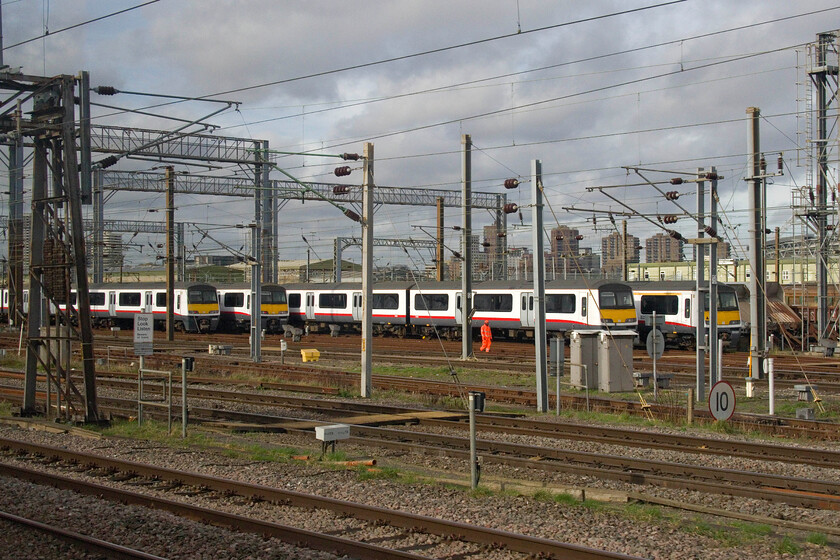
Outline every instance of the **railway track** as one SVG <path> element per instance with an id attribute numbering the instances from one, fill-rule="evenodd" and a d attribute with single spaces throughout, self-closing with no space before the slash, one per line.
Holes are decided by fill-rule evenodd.
<path id="1" fill-rule="evenodd" d="M 0 447 L 15 458 L 37 462 L 42 468 L 27 468 L 5 463 L 0 466 L 2 474 L 121 502 L 139 504 L 242 531 L 254 532 L 313 548 L 361 558 L 399 559 L 417 559 L 430 557 L 406 551 L 417 547 L 405 545 L 411 540 L 405 534 L 437 535 L 441 540 L 436 547 L 423 545 L 424 552 L 434 551 L 435 557 L 448 558 L 440 552 L 454 549 L 446 543 L 458 540 L 456 558 L 482 558 L 486 547 L 518 553 L 510 558 L 538 555 L 547 558 L 591 560 L 602 559 L 628 559 L 633 557 L 454 521 L 446 520 L 272 487 L 92 454 L 0 438 Z M 330 530 L 320 533 L 261 520 L 260 509 L 281 506 L 328 511 L 336 515 Z M 189 503 L 187 496 L 208 493 L 229 496 L 233 495 L 259 504 L 253 516 L 246 517 Z M 358 522 L 379 526 L 386 525 L 395 529 L 389 538 L 377 537 L 377 544 L 335 536 L 356 533 L 370 539 L 368 532 L 358 528 Z M 122 488 L 126 482 L 133 481 L 133 488 L 142 487 L 137 478 L 152 482 L 158 490 L 165 490 L 177 500 Z M 43 471 L 46 464 L 52 471 L 65 466 L 75 472 L 73 477 Z M 110 479 L 107 485 L 86 479 L 103 477 Z M 350 529 L 343 520 L 352 517 L 354 529 Z"/>
<path id="2" fill-rule="evenodd" d="M 62 540 L 74 545 L 79 549 L 87 553 L 100 555 L 107 558 L 118 558 L 126 560 L 167 560 L 163 557 L 158 556 L 79 533 L 12 514 L 4 511 L 0 511 L 0 519 L 37 531 L 48 536 Z"/>

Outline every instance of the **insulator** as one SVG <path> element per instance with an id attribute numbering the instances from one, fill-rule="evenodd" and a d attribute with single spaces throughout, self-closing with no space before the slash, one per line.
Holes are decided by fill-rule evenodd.
<path id="1" fill-rule="evenodd" d="M 708 172 L 710 173 L 706 173 L 706 179 L 713 181 L 715 181 L 719 179 L 719 178 L 718 174 L 713 172 Z"/>
<path id="2" fill-rule="evenodd" d="M 455 258 L 459 259 L 461 258 L 461 254 L 460 253 L 456 251 L 452 251 L 452 253 Z"/>
<path id="3" fill-rule="evenodd" d="M 524 220 L 523 215 L 521 211 L 518 212 L 518 216 L 521 224 Z"/>
<path id="4" fill-rule="evenodd" d="M 661 224 L 663 221 L 663 219 L 661 215 L 657 215 L 657 219 Z"/>
<path id="5" fill-rule="evenodd" d="M 344 212 L 345 216 L 356 222 L 361 222 L 361 218 L 357 213 L 350 209 L 345 209 Z"/>
<path id="6" fill-rule="evenodd" d="M 664 217 L 664 223 L 668 224 L 672 224 L 677 222 L 678 220 L 677 216 L 673 215 L 668 215 Z"/>
<path id="7" fill-rule="evenodd" d="M 459 226 L 455 225 L 457 226 L 452 226 L 452 229 L 456 231 L 460 231 L 462 229 L 461 226 Z"/>
<path id="8" fill-rule="evenodd" d="M 760 159 L 759 164 L 760 170 L 762 174 L 766 174 L 766 159 L 762 156 Z"/>
<path id="9" fill-rule="evenodd" d="M 506 237 L 507 235 L 507 233 L 505 232 L 499 232 L 498 234 L 497 232 L 497 237 L 502 238 Z"/>
<path id="10" fill-rule="evenodd" d="M 710 226 L 706 226 L 704 229 L 705 233 L 713 237 L 717 237 L 717 234 L 716 229 Z"/>
<path id="11" fill-rule="evenodd" d="M 341 153 L 341 158 L 346 161 L 350 160 L 355 161 L 359 160 L 360 156 L 356 153 L 343 153 L 342 155 Z"/>
<path id="12" fill-rule="evenodd" d="M 831 231 L 835 229 L 835 226 L 830 224 L 828 225 L 826 225 L 825 228 L 827 231 Z"/>
<path id="13" fill-rule="evenodd" d="M 556 238 L 556 240 L 560 241 L 564 240 L 564 236 L 562 235 L 558 235 Z"/>
<path id="14" fill-rule="evenodd" d="M 100 95 L 111 96 L 117 94 L 119 91 L 112 86 L 98 86 L 91 89 L 91 90 Z"/>
<path id="15" fill-rule="evenodd" d="M 507 189 L 512 189 L 518 187 L 519 183 L 518 179 L 513 178 L 509 178 L 511 179 L 506 179 L 504 182 L 504 187 Z"/>
<path id="16" fill-rule="evenodd" d="M 683 184 L 683 179 L 678 177 L 670 179 L 670 184 L 674 185 L 678 185 Z"/>
<path id="17" fill-rule="evenodd" d="M 778 174 L 779 173 L 783 173 L 784 162 L 783 161 L 783 155 L 784 154 L 780 153 L 777 159 Z"/>
<path id="18" fill-rule="evenodd" d="M 342 167 L 337 167 L 334 171 L 335 175 L 340 177 L 350 175 L 352 169 L 348 166 L 340 166 Z"/>
<path id="19" fill-rule="evenodd" d="M 682 240 L 684 239 L 682 235 L 678 232 L 674 230 L 667 230 L 668 233 L 671 238 L 678 240 Z"/>
<path id="20" fill-rule="evenodd" d="M 346 194 L 350 191 L 350 187 L 346 185 L 335 185 L 333 188 L 333 194 L 336 195 L 342 194 Z"/>
<path id="21" fill-rule="evenodd" d="M 579 240 L 581 240 L 585 237 L 582 235 L 578 235 L 574 237 L 576 238 L 574 239 Z"/>
<path id="22" fill-rule="evenodd" d="M 503 210 L 506 214 L 510 214 L 518 211 L 518 205 L 514 203 L 508 203 L 503 206 Z"/>
<path id="23" fill-rule="evenodd" d="M 101 169 L 105 169 L 114 165 L 120 161 L 118 157 L 114 155 L 110 155 L 97 162 Z"/>
<path id="24" fill-rule="evenodd" d="M 809 196 L 811 204 L 814 204 L 815 202 L 815 197 L 813 189 L 809 189 Z"/>
<path id="25" fill-rule="evenodd" d="M 491 246 L 492 245 L 488 242 L 483 242 L 481 246 L 487 248 Z"/>

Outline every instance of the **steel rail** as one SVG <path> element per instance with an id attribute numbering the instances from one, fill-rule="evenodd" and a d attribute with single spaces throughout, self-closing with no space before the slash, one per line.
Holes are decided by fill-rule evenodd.
<path id="1" fill-rule="evenodd" d="M 599 559 L 629 559 L 638 557 L 592 549 L 576 545 L 453 521 L 442 520 L 422 515 L 286 490 L 209 475 L 157 466 L 13 440 L 0 437 L 0 447 L 21 452 L 109 469 L 186 485 L 211 489 L 218 492 L 231 493 L 250 499 L 288 504 L 296 506 L 329 510 L 367 521 L 413 530 L 419 529 L 437 535 L 485 545 L 502 546 L 510 550 L 531 554 L 541 554 L 545 557 L 580 560 Z M 212 519 L 222 513 L 200 508 L 195 509 L 202 511 Z M 264 522 L 234 516 L 230 517 L 245 519 L 244 523 L 263 526 Z M 138 495 L 140 502 L 153 500 L 148 496 Z M 421 558 L 413 554 L 401 558 Z M 101 487 L 95 485 L 94 492 L 99 492 Z M 185 504 L 163 500 L 181 506 Z"/>
<path id="2" fill-rule="evenodd" d="M 109 559 L 124 560 L 166 560 L 166 558 L 130 548 L 51 525 L 9 513 L 4 511 L 0 511 L 0 518 L 41 532 L 78 546 L 86 551 L 101 554 Z"/>
<path id="3" fill-rule="evenodd" d="M 693 473 L 692 468 L 686 468 L 684 476 L 689 478 L 679 478 L 663 475 L 656 472 L 640 472 L 629 469 L 601 467 L 598 463 L 582 464 L 565 463 L 550 454 L 543 456 L 519 457 L 498 455 L 497 451 L 484 446 L 480 460 L 484 463 L 492 463 L 521 468 L 527 468 L 555 472 L 562 472 L 584 476 L 615 480 L 632 484 L 646 484 L 667 488 L 688 490 L 784 503 L 799 507 L 840 510 L 840 497 L 832 495 L 773 487 L 739 487 L 720 480 L 695 480 L 690 478 Z M 348 440 L 359 445 L 376 446 L 406 452 L 416 452 L 437 456 L 441 455 L 442 448 L 404 440 L 392 441 L 355 436 Z M 447 457 L 455 457 L 469 461 L 469 451 L 458 449 L 446 449 Z M 479 440 L 480 445 L 488 442 Z"/>
<path id="4" fill-rule="evenodd" d="M 119 503 L 138 505 L 171 513 L 192 520 L 279 539 L 287 543 L 300 547 L 329 552 L 335 552 L 369 560 L 428 560 L 427 557 L 388 549 L 379 546 L 273 523 L 157 497 L 88 482 L 68 477 L 0 463 L 0 474 L 43 485 L 47 485 Z"/>

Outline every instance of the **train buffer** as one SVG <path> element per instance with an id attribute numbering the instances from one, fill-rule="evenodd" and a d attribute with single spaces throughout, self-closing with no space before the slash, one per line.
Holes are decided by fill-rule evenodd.
<path id="1" fill-rule="evenodd" d="M 814 393 L 816 389 L 816 385 L 802 384 L 797 384 L 799 385 L 794 385 L 794 389 L 797 393 L 797 400 L 800 401 L 810 402 L 814 401 Z"/>

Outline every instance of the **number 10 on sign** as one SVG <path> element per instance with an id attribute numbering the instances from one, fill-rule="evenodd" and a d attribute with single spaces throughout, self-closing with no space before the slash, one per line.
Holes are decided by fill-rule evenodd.
<path id="1" fill-rule="evenodd" d="M 718 381 L 711 389 L 709 395 L 709 408 L 710 412 L 715 419 L 719 421 L 726 421 L 733 415 L 735 408 L 736 400 L 734 390 L 728 382 L 724 381 Z"/>

